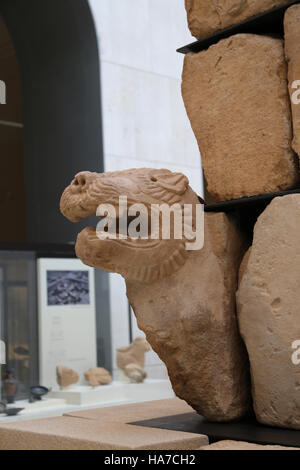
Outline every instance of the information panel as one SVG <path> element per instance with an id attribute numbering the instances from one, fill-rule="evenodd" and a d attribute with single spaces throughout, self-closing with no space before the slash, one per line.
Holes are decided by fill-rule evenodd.
<path id="1" fill-rule="evenodd" d="M 84 383 L 83 375 L 88 369 L 97 365 L 95 306 L 94 277 L 94 269 L 86 266 L 78 259 L 39 259 L 37 268 L 38 276 L 39 341 L 40 384 L 47 387 L 57 388 L 56 377 L 56 366 L 61 365 L 74 369 L 80 376 L 80 383 Z"/>

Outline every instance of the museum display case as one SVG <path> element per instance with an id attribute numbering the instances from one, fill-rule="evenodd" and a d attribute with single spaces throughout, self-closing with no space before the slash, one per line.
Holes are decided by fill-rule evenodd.
<path id="1" fill-rule="evenodd" d="M 61 364 L 67 365 L 70 361 L 78 370 L 81 376 L 90 368 L 105 365 L 110 370 L 110 351 L 106 350 L 109 337 L 103 342 L 103 336 L 107 335 L 107 330 L 103 325 L 103 319 L 107 313 L 107 281 L 99 272 L 95 280 L 94 269 L 84 267 L 75 257 L 73 247 L 61 249 L 53 247 L 49 258 L 49 248 L 39 246 L 34 250 L 27 249 L 23 251 L 11 250 L 0 250 L 0 338 L 6 346 L 6 364 L 2 366 L 1 385 L 2 400 L 13 402 L 33 397 L 31 388 L 38 385 L 49 388 L 56 385 L 55 368 Z M 78 342 L 81 342 L 81 352 L 78 365 L 76 365 Z M 88 338 L 85 350 L 81 339 L 84 337 Z M 88 334 L 84 333 L 88 328 Z M 75 358 L 75 363 L 71 361 Z"/>
<path id="2" fill-rule="evenodd" d="M 29 389 L 31 385 L 38 382 L 38 349 L 36 287 L 36 265 L 35 254 L 31 252 L 16 252 L 0 251 L 0 315 L 2 326 L 2 338 L 5 342 L 6 346 L 6 364 L 2 369 L 2 377 L 3 383 L 2 394 L 5 398 L 5 380 L 16 380 L 14 391 L 12 392 L 16 399 L 24 398 L 29 396 Z"/>

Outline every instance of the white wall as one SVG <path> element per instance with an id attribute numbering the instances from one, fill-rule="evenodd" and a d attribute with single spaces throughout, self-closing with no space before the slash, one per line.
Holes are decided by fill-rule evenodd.
<path id="1" fill-rule="evenodd" d="M 176 48 L 194 41 L 188 30 L 184 5 L 184 0 L 89 0 L 94 17 L 99 43 L 101 67 L 105 170 L 111 171 L 129 168 L 143 167 L 166 168 L 184 173 L 190 180 L 190 184 L 199 195 L 203 195 L 201 163 L 198 148 L 187 117 L 181 96 L 181 78 L 183 55 L 176 53 Z M 110 284 L 113 348 L 127 344 L 129 331 L 128 320 L 128 307 L 123 279 L 117 275 L 111 275 Z M 147 358 L 147 369 L 150 376 L 155 377 L 166 376 L 165 368 L 152 352 Z M 134 336 L 140 333 L 134 323 Z"/>

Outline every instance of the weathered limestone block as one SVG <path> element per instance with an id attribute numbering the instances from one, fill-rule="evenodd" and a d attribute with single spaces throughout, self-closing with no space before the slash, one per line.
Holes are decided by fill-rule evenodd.
<path id="1" fill-rule="evenodd" d="M 77 383 L 79 379 L 79 376 L 77 372 L 70 368 L 65 366 L 57 366 L 56 368 L 57 382 L 59 386 L 63 388 Z"/>
<path id="2" fill-rule="evenodd" d="M 98 238 L 94 228 L 84 229 L 77 238 L 76 249 L 77 256 L 86 264 L 123 275 L 126 281 L 128 298 L 134 310 L 140 328 L 145 332 L 148 341 L 166 365 L 176 395 L 185 400 L 200 414 L 213 421 L 230 421 L 242 417 L 248 410 L 250 399 L 249 368 L 247 356 L 238 331 L 235 307 L 235 298 L 238 268 L 245 249 L 245 243 L 233 220 L 222 213 L 205 215 L 205 240 L 204 247 L 195 251 L 187 250 L 185 239 L 174 239 L 142 240 L 120 237 L 116 240 Z M 172 173 L 167 170 L 139 169 L 120 172 L 99 174 L 86 172 L 78 174 L 61 198 L 61 212 L 74 222 L 86 216 L 94 214 L 99 203 L 115 205 L 119 195 L 127 196 L 131 203 L 142 203 L 148 207 L 152 204 L 190 204 L 194 210 L 199 203 L 197 195 L 191 189 L 184 175 Z"/>
<path id="3" fill-rule="evenodd" d="M 253 16 L 269 10 L 275 7 L 289 3 L 290 0 L 213 0 L 185 0 L 185 4 L 187 13 L 189 28 L 193 36 L 199 39 L 206 37 L 216 32 L 232 25 L 237 24 Z"/>
<path id="4" fill-rule="evenodd" d="M 246 267 L 244 266 L 237 297 L 238 315 L 240 330 L 248 351 L 251 366 L 252 392 L 257 419 L 263 424 L 300 429 L 300 365 L 293 364 L 292 357 L 293 351 L 292 346 L 293 342 L 300 339 L 300 294 L 299 271 L 300 249 L 299 245 L 300 235 L 300 195 L 296 194 L 274 199 L 259 218 L 255 227 L 253 243 Z"/>
<path id="5" fill-rule="evenodd" d="M 300 158 L 300 104 L 293 103 L 293 95 L 299 87 L 300 81 L 300 5 L 295 5 L 288 9 L 285 15 L 284 23 L 285 37 L 285 53 L 288 64 L 288 73 L 289 89 L 291 102 L 293 122 L 293 148 Z M 294 89 L 293 86 L 294 81 L 299 81 Z M 299 99 L 299 93 L 295 98 Z"/>
<path id="6" fill-rule="evenodd" d="M 201 152 L 204 170 L 208 185 L 208 190 L 217 201 L 227 200 L 290 188 L 299 179 L 295 156 L 291 148 L 292 131 L 289 99 L 287 85 L 287 73 L 282 41 L 278 39 L 248 34 L 240 34 L 221 41 L 207 50 L 197 54 L 191 53 L 186 56 L 184 64 L 182 88 L 184 102 Z"/>
<path id="7" fill-rule="evenodd" d="M 200 414 L 213 421 L 228 421 L 236 419 L 244 415 L 248 407 L 248 364 L 236 325 L 234 292 L 236 288 L 236 276 L 242 249 L 242 241 L 233 222 L 223 214 L 206 214 L 205 246 L 198 254 L 192 253 L 179 272 L 165 279 L 154 282 L 150 285 L 137 283 L 127 279 L 127 295 L 136 315 L 139 327 L 145 332 L 150 343 L 167 367 L 174 391 L 178 397 L 184 399 Z"/>
<path id="8" fill-rule="evenodd" d="M 106 369 L 101 367 L 96 367 L 98 368 L 92 368 L 87 371 L 84 375 L 85 379 L 92 387 L 96 387 L 100 385 L 106 385 L 112 382 L 112 378 L 110 374 Z"/>

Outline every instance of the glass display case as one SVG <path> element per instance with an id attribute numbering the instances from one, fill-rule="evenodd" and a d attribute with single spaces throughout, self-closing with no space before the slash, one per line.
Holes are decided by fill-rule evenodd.
<path id="1" fill-rule="evenodd" d="M 4 341 L 3 341 L 0 339 L 0 403 L 2 399 L 2 368 L 6 361 L 6 350 Z M 1 328 L 0 330 L 0 337 L 1 339 Z M 0 322 L 1 324 L 1 319 Z"/>
<path id="2" fill-rule="evenodd" d="M 1 367 L 0 380 L 0 401 L 19 400 L 30 398 L 30 387 L 44 384 L 41 364 L 43 358 L 39 345 L 43 340 L 40 317 L 44 314 L 40 306 L 48 304 L 47 290 L 42 290 L 38 268 L 41 259 L 49 260 L 47 264 L 52 263 L 53 269 L 52 274 L 59 270 L 64 269 L 69 259 L 75 259 L 74 246 L 51 246 L 37 245 L 36 249 L 13 250 L 5 249 L 0 250 L 0 340 L 4 341 L 6 348 L 6 364 Z M 111 345 L 108 278 L 108 274 L 98 270 L 93 277 L 93 290 L 95 299 L 96 331 L 96 360 L 98 365 L 111 371 Z M 57 356 L 59 350 L 55 342 L 55 332 L 51 330 L 50 340 L 53 344 L 49 346 Z M 64 361 L 64 357 L 58 357 L 57 363 Z"/>
<path id="3" fill-rule="evenodd" d="M 6 365 L 2 367 L 2 398 L 5 398 L 5 386 L 10 382 L 16 379 L 15 398 L 18 399 L 28 397 L 30 386 L 38 382 L 38 351 L 37 316 L 36 293 L 36 263 L 35 254 L 31 252 L 10 252 L 0 251 L 0 308 L 1 330 L 1 339 L 5 341 L 6 347 Z"/>

